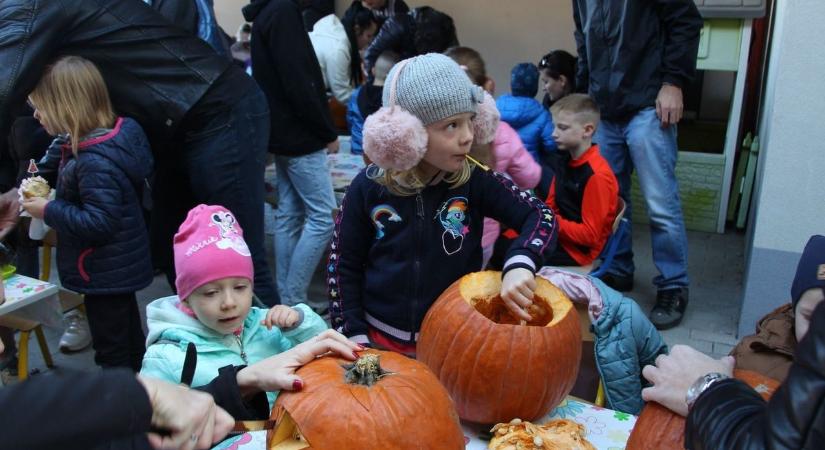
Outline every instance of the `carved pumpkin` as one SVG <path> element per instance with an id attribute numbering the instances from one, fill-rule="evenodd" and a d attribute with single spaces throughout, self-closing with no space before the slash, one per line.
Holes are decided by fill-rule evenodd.
<path id="1" fill-rule="evenodd" d="M 318 449 L 355 450 L 401 448 L 406 443 L 418 449 L 464 449 L 464 436 L 458 418 L 448 394 L 427 367 L 416 361 L 395 353 L 366 350 L 355 363 L 331 356 L 316 359 L 297 371 L 304 383 L 304 389 L 297 392 L 281 392 L 269 418 L 275 421 L 275 426 L 267 435 L 268 448 L 281 450 Z"/>
<path id="2" fill-rule="evenodd" d="M 571 390 L 576 379 L 581 355 L 581 335 L 578 315 L 570 300 L 556 287 L 541 277 L 536 278 L 537 286 L 532 305 L 527 309 L 533 320 L 523 325 L 511 314 L 500 297 L 501 272 L 486 271 L 466 275 L 451 285 L 437 300 L 424 318 L 417 347 L 417 358 L 429 366 L 453 398 L 459 415 L 463 419 L 479 423 L 507 422 L 515 417 L 533 421 L 542 417 L 560 403 Z"/>
<path id="3" fill-rule="evenodd" d="M 679 450 L 684 449 L 684 431 L 686 419 L 656 402 L 648 402 L 644 407 L 635 424 L 628 441 L 626 450 Z M 735 370 L 733 375 L 758 391 L 764 399 L 768 400 L 779 386 L 777 381 L 755 372 L 747 370 Z"/>

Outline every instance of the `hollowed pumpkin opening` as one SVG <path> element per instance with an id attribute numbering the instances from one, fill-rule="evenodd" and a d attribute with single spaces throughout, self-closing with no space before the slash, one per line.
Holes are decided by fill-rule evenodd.
<path id="1" fill-rule="evenodd" d="M 500 296 L 501 286 L 501 276 L 499 272 L 487 271 L 471 274 L 463 278 L 460 287 L 460 292 L 463 299 L 477 311 L 488 319 L 496 323 L 517 325 L 521 323 L 520 319 L 512 314 Z M 563 302 L 553 289 L 558 289 L 552 286 L 548 287 L 541 283 L 534 294 L 533 303 L 527 310 L 528 314 L 533 318 L 524 325 L 544 327 L 554 324 L 557 317 L 560 321 L 570 304 Z"/>
<path id="2" fill-rule="evenodd" d="M 306 440 L 295 422 L 288 412 L 284 411 L 281 419 L 274 430 L 274 433 L 269 446 L 269 450 L 301 450 L 311 448 L 309 443 Z"/>

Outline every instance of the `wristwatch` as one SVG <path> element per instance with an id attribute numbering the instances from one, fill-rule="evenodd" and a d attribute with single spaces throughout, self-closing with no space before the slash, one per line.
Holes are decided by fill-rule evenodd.
<path id="1" fill-rule="evenodd" d="M 708 387 L 717 382 L 724 379 L 730 378 L 728 375 L 716 372 L 712 372 L 698 378 L 688 389 L 685 399 L 688 409 L 692 408 L 693 404 L 696 400 Z"/>

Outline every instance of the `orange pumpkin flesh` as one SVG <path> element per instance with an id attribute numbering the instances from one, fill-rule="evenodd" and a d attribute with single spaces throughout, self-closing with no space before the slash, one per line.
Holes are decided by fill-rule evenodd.
<path id="1" fill-rule="evenodd" d="M 267 435 L 268 449 L 300 449 L 304 448 L 350 450 L 401 448 L 405 445 L 413 445 L 418 449 L 464 449 L 464 439 L 459 420 L 448 394 L 427 367 L 416 361 L 395 353 L 370 350 L 362 352 L 356 366 L 347 371 L 353 364 L 343 359 L 329 356 L 316 359 L 297 371 L 304 383 L 304 389 L 297 392 L 281 392 L 269 418 L 277 423 Z M 364 377 L 357 376 L 369 368 L 372 383 L 369 387 Z M 370 355 L 378 355 L 380 362 L 372 362 Z M 347 381 L 347 373 L 354 375 Z"/>
<path id="2" fill-rule="evenodd" d="M 431 368 L 450 394 L 462 419 L 479 423 L 508 422 L 515 417 L 533 421 L 542 417 L 563 400 L 575 383 L 581 356 L 581 335 L 577 312 L 570 301 L 559 289 L 543 278 L 536 277 L 537 286 L 532 305 L 528 311 L 534 319 L 522 326 L 500 299 L 501 272 L 486 271 L 466 275 L 454 283 L 438 298 L 424 318 L 417 347 L 417 358 Z"/>
<path id="3" fill-rule="evenodd" d="M 648 402 L 644 407 L 635 424 L 628 441 L 626 450 L 679 450 L 684 449 L 684 431 L 686 419 L 655 402 Z M 755 372 L 747 370 L 734 370 L 734 376 L 756 389 L 764 399 L 768 400 L 779 386 L 777 381 Z"/>

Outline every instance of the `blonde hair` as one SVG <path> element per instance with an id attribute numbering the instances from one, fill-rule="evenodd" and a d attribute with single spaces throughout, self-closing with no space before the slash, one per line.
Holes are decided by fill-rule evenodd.
<path id="1" fill-rule="evenodd" d="M 114 125 L 116 118 L 105 83 L 101 74 L 93 63 L 81 57 L 75 56 L 64 56 L 48 67 L 30 96 L 32 103 L 43 115 L 42 119 L 51 132 L 69 133 L 72 152 L 77 154 L 80 139 L 97 128 L 110 128 Z"/>
<path id="2" fill-rule="evenodd" d="M 592 98 L 585 94 L 569 94 L 556 101 L 550 109 L 554 116 L 561 112 L 568 112 L 574 115 L 575 119 L 581 123 L 592 123 L 596 128 L 600 120 L 600 111 L 598 106 Z"/>
<path id="3" fill-rule="evenodd" d="M 422 179 L 421 171 L 418 166 L 405 171 L 390 169 L 382 169 L 375 165 L 368 166 L 366 174 L 368 178 L 386 187 L 391 193 L 401 196 L 410 196 L 415 195 L 425 188 L 430 180 L 426 180 Z M 443 180 L 450 184 L 451 189 L 457 188 L 468 182 L 472 174 L 473 166 L 469 161 L 465 160 L 458 171 L 448 174 Z"/>

